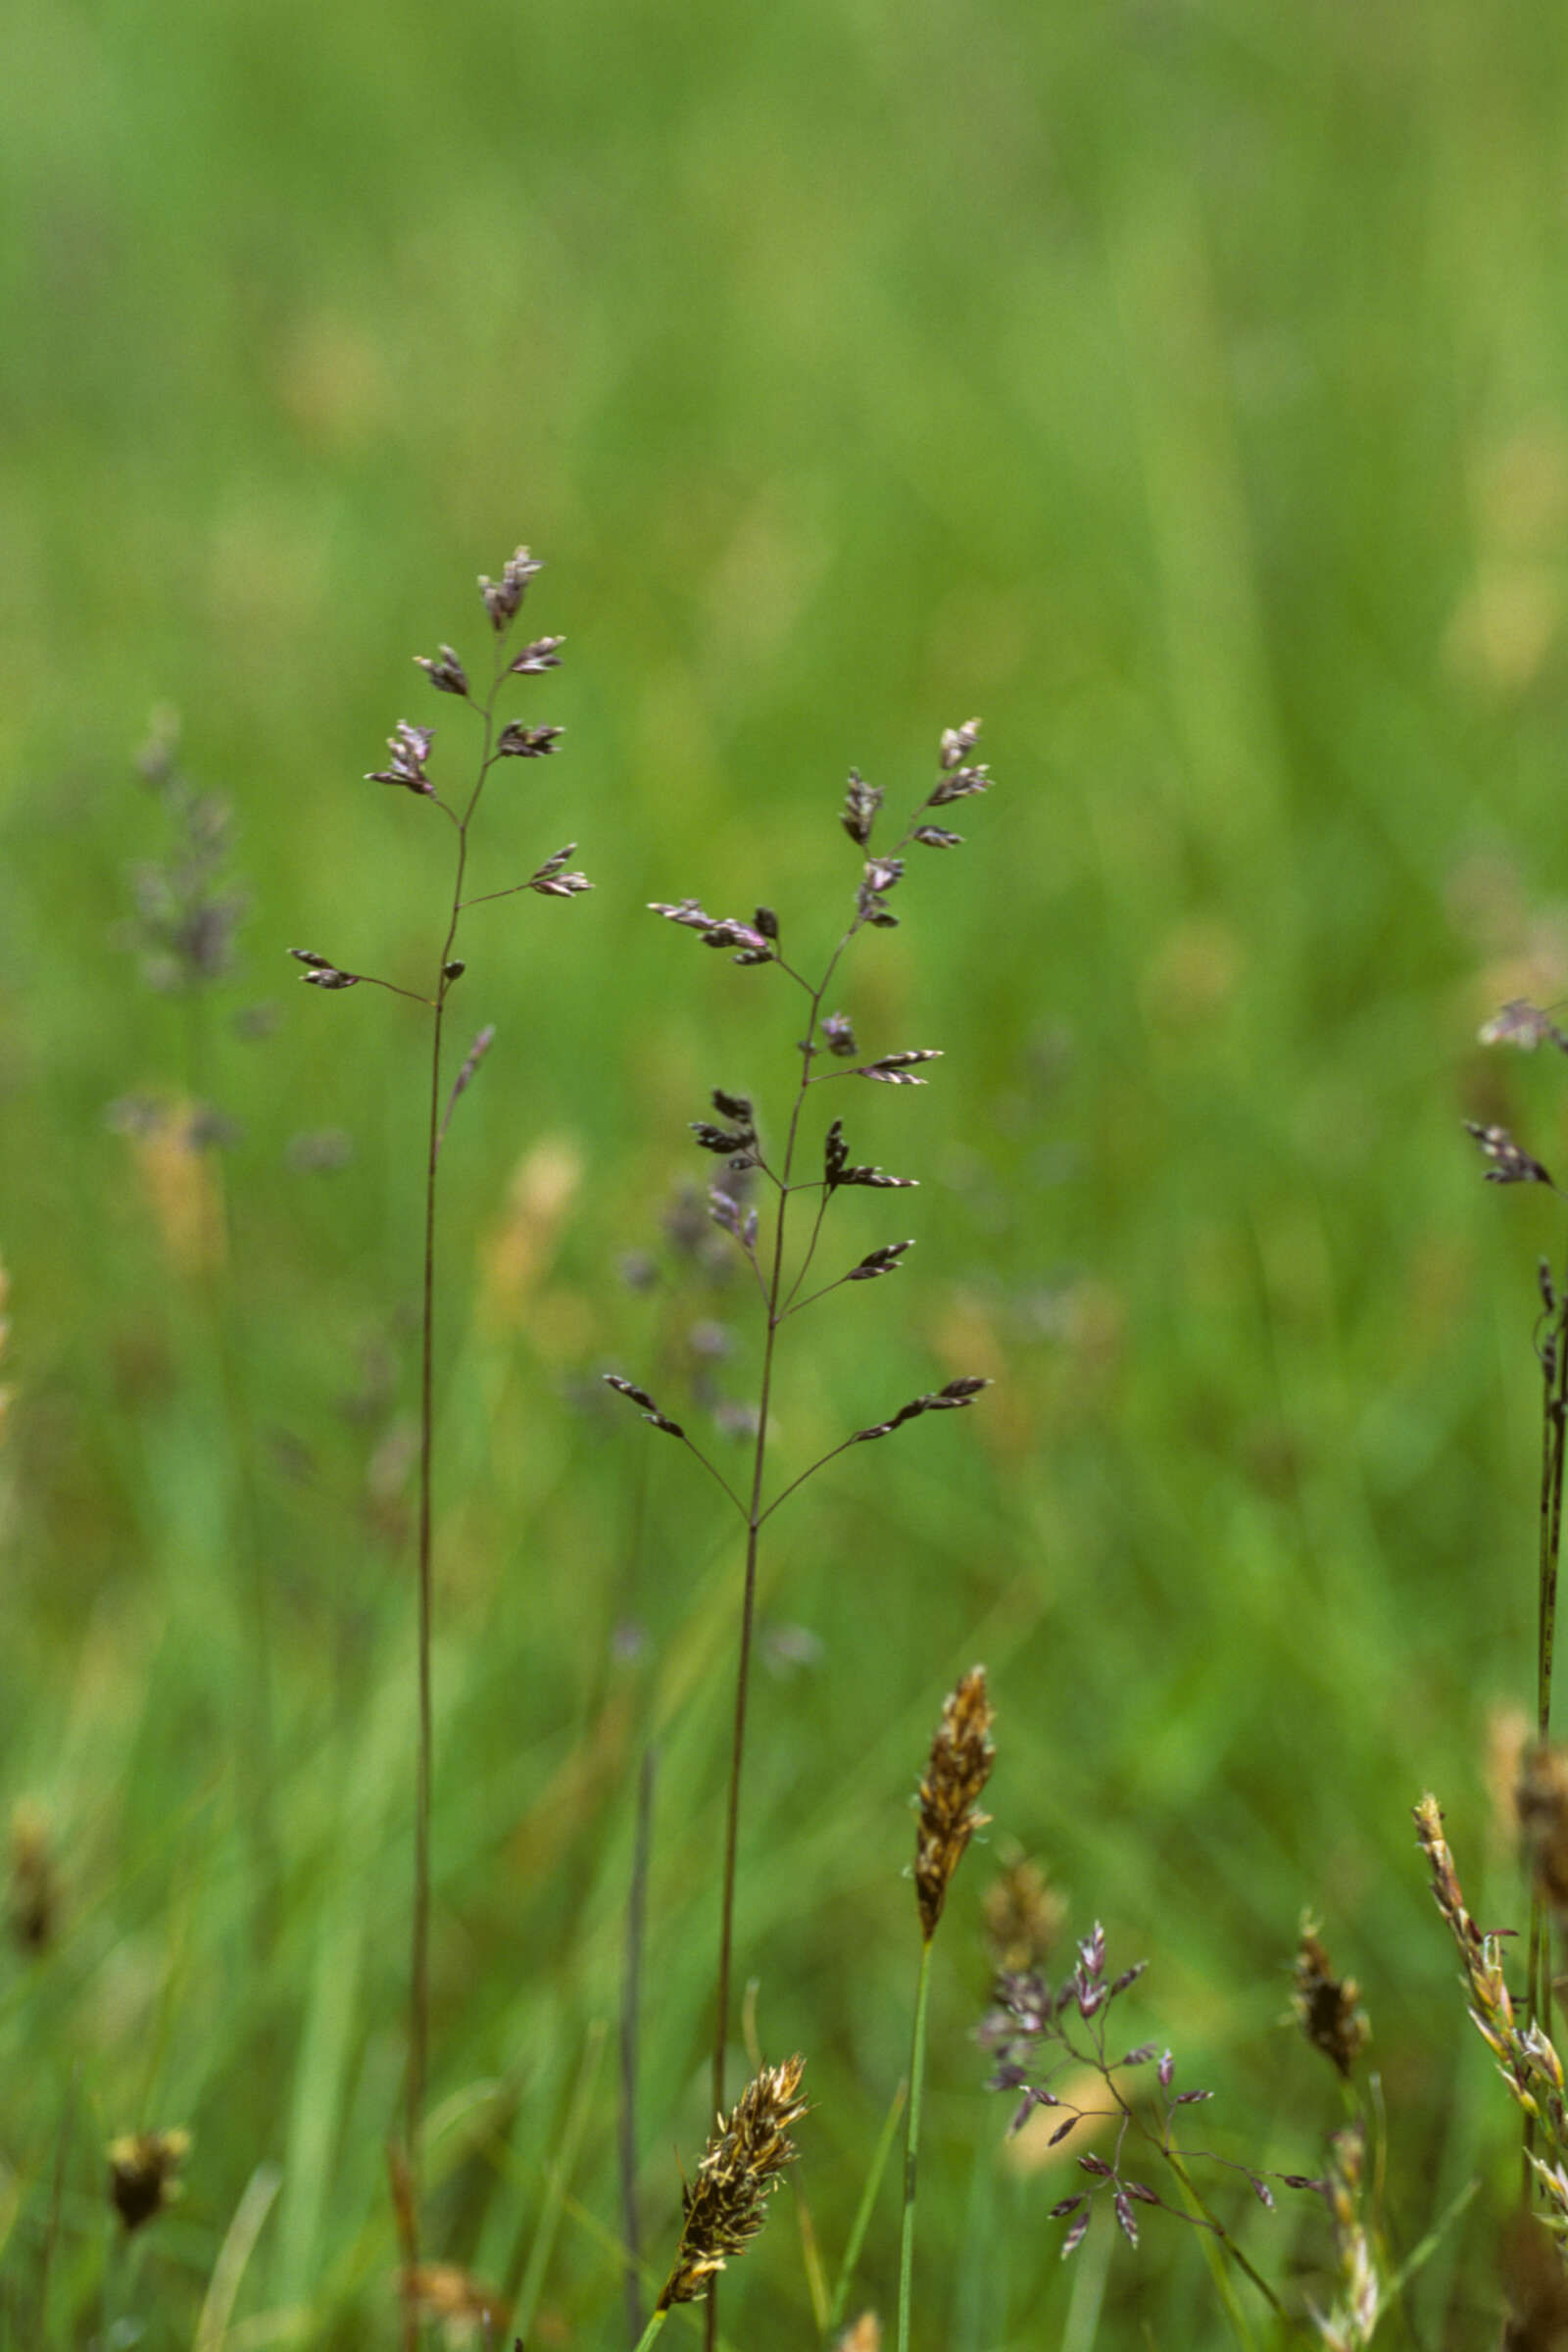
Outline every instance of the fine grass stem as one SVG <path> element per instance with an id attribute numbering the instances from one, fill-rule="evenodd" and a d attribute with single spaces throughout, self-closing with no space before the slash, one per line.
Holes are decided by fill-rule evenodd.
<path id="1" fill-rule="evenodd" d="M 828 1127 L 820 1177 L 802 1177 L 803 1118 L 812 1090 L 832 1077 L 853 1077 L 897 1087 L 924 1085 L 921 1066 L 941 1057 L 929 1048 L 861 1058 L 850 1018 L 824 1009 L 827 992 L 860 930 L 897 927 L 887 900 L 906 874 L 906 853 L 915 845 L 940 851 L 957 847 L 962 838 L 928 820 L 932 811 L 989 790 L 990 773 L 970 760 L 979 736 L 977 720 L 943 733 L 936 781 L 890 853 L 871 853 L 872 832 L 885 795 L 852 770 L 840 822 L 863 859 L 851 916 L 814 982 L 785 953 L 778 914 L 760 906 L 751 921 L 709 915 L 695 899 L 654 904 L 652 911 L 698 934 L 709 947 L 728 950 L 739 966 L 775 966 L 807 1001 L 795 1048 L 800 1060 L 778 1150 L 763 1143 L 750 1098 L 715 1088 L 710 1102 L 722 1123 L 692 1121 L 699 1146 L 724 1159 L 728 1180 L 710 1192 L 712 1218 L 741 1250 L 755 1279 L 763 1317 L 755 1433 L 744 1501 L 681 1426 L 660 1410 L 646 1391 L 616 1374 L 605 1376 L 654 1426 L 693 1450 L 744 1519 L 746 1536 L 720 1880 L 711 2073 L 711 2107 L 723 2114 L 734 1959 L 734 1923 L 741 1797 L 752 1674 L 760 1530 L 773 1508 L 850 1446 L 883 1437 L 924 1412 L 967 1407 L 987 1383 L 974 1377 L 909 1402 L 889 1420 L 856 1432 L 813 1461 L 766 1504 L 763 1500 L 779 1333 L 785 1319 L 841 1286 L 835 1281 L 808 1298 L 800 1295 L 821 1238 L 828 1204 L 840 1188 L 906 1189 L 914 1181 L 850 1162 L 841 1119 Z M 895 1272 L 909 1243 L 897 1241 L 872 1251 L 840 1279 L 855 1284 Z M 817 1195 L 814 1217 L 797 1254 L 791 1256 L 791 1202 L 802 1193 Z M 761 1213 L 746 1198 L 756 1178 L 774 1189 L 767 1240 L 761 1241 Z M 716 2339 L 715 2304 L 709 2298 L 709 2343 Z M 838 1066 L 819 1069 L 824 1054 Z"/>
<path id="2" fill-rule="evenodd" d="M 539 563 L 519 547 L 495 582 L 483 576 L 478 584 L 494 635 L 488 691 L 475 693 L 458 654 L 444 644 L 435 658 L 416 657 L 436 691 L 463 701 L 477 716 L 481 739 L 476 770 L 460 806 L 441 798 L 427 768 L 435 730 L 400 720 L 389 740 L 390 763 L 366 779 L 409 794 L 437 808 L 456 833 L 450 892 L 428 996 L 343 965 L 307 949 L 289 951 L 305 966 L 304 983 L 330 994 L 367 983 L 415 1002 L 430 1013 L 430 1047 L 423 1174 L 416 1592 L 416 1721 L 408 2050 L 399 2205 L 405 2265 L 411 2276 L 417 2264 L 422 2173 L 422 2142 L 429 2061 L 430 1840 L 433 1771 L 432 1651 L 433 1594 L 434 1381 L 439 1163 L 452 1114 L 493 1041 L 494 1030 L 481 1029 L 443 1101 L 443 1055 L 448 999 L 467 967 L 456 953 L 463 914 L 472 904 L 528 891 L 546 898 L 570 898 L 591 887 L 584 875 L 565 870 L 575 845 L 555 854 L 521 881 L 466 900 L 471 832 L 488 780 L 497 765 L 514 759 L 537 760 L 555 751 L 562 729 L 499 722 L 499 702 L 507 680 L 559 666 L 561 638 L 543 637 L 509 655 L 510 635 Z M 404 2341 L 413 2345 L 419 2329 L 415 2296 L 404 2297 Z"/>

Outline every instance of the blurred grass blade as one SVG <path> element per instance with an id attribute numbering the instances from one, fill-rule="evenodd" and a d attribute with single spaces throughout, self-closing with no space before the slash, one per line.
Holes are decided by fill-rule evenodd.
<path id="1" fill-rule="evenodd" d="M 243 2276 L 282 2179 L 280 2168 L 269 2162 L 258 2167 L 246 2186 L 218 2255 L 196 2328 L 195 2352 L 220 2352 Z"/>

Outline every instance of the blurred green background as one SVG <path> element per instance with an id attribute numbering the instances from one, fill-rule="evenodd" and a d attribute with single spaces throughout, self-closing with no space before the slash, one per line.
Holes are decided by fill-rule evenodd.
<path id="1" fill-rule="evenodd" d="M 806 2051 L 816 2106 L 775 2218 L 726 2290 L 736 2342 L 813 2340 L 801 2202 L 832 2274 L 905 2059 L 916 1951 L 908 1799 L 945 1690 L 983 1657 L 1000 1710 L 992 1840 L 965 1863 L 937 1953 L 918 2334 L 955 2349 L 1223 2339 L 1193 2235 L 1152 2225 L 1136 2258 L 1102 2225 L 1065 2270 L 1044 2216 L 1068 2182 L 1023 2172 L 969 2034 L 986 2001 L 980 1901 L 1010 1839 L 1103 1921 L 1149 2029 L 1211 2085 L 1203 2144 L 1310 2173 L 1340 2110 L 1334 2084 L 1283 2027 L 1298 1917 L 1310 1904 L 1365 1990 L 1388 2111 L 1388 2228 L 1406 2252 L 1474 2171 L 1484 2192 L 1412 2293 L 1424 2345 L 1488 2342 L 1512 2130 L 1431 1911 L 1407 1808 L 1427 1785 L 1448 1807 L 1474 1909 L 1518 1917 L 1496 1759 L 1533 1684 L 1536 1253 L 1561 1247 L 1545 1195 L 1483 1193 L 1457 1122 L 1512 1122 L 1550 1166 L 1564 1142 L 1556 1064 L 1482 1061 L 1476 1024 L 1497 1002 L 1568 994 L 1560 812 L 1568 714 L 1568 19 L 1540 0 L 799 0 L 786 9 L 58 2 L 0 24 L 0 1252 L 9 1275 L 0 1795 L 57 1874 L 47 1948 L 0 1958 L 0 2296 L 13 2341 L 211 2346 L 391 2341 L 396 2247 L 384 2182 L 402 2055 L 413 1756 L 410 1417 L 415 1406 L 423 1027 L 389 998 L 304 995 L 283 951 L 300 944 L 417 987 L 440 936 L 448 841 L 438 815 L 361 781 L 399 717 L 437 725 L 436 771 L 462 774 L 467 718 L 408 665 L 488 632 L 472 587 L 521 537 L 548 559 L 529 621 L 567 638 L 565 665 L 518 699 L 562 756 L 501 771 L 476 855 L 498 888 L 570 838 L 596 894 L 569 906 L 525 898 L 474 911 L 458 1045 L 498 1037 L 443 1165 L 432 2253 L 520 2295 L 530 2346 L 623 2341 L 614 2020 L 639 1758 L 659 1747 L 643 2016 L 639 2187 L 652 2268 L 702 2137 L 739 1550 L 702 1475 L 596 1388 L 604 1369 L 744 1402 L 757 1377 L 745 1290 L 683 1262 L 662 1238 L 715 1082 L 778 1103 L 799 1019 L 776 973 L 736 970 L 639 909 L 691 893 L 721 914 L 777 906 L 802 957 L 826 952 L 858 861 L 835 816 L 849 763 L 911 804 L 943 725 L 982 712 L 999 787 L 906 885 L 844 983 L 864 1044 L 941 1047 L 926 1092 L 840 1102 L 858 1154 L 924 1188 L 845 1202 L 832 1255 L 920 1242 L 900 1282 L 853 1290 L 796 1328 L 776 1405 L 778 1471 L 958 1372 L 996 1376 L 981 1408 L 856 1449 L 773 1522 L 742 1845 L 739 1964 L 768 2057 Z M 131 756 L 172 705 L 183 762 L 234 809 L 235 970 L 194 1009 L 139 980 L 123 932 L 137 862 L 168 857 L 165 818 Z M 102 2143 L 123 2131 L 189 2126 L 183 2202 L 128 2247 L 112 2243 Z M 239 1124 L 220 1158 L 119 1131 L 110 1104 L 138 1093 L 220 1105 Z M 1238 2218 L 1250 2255 L 1291 2296 L 1329 2261 L 1309 2200 Z M 851 2307 L 892 2305 L 895 2166 Z M 731 1354 L 706 1363 L 692 1332 L 717 1323 Z"/>

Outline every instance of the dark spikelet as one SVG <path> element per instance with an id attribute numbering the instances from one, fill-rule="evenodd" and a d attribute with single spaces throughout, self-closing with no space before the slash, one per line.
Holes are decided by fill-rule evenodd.
<path id="1" fill-rule="evenodd" d="M 708 946 L 717 949 L 732 947 L 740 950 L 732 960 L 744 964 L 760 964 L 773 959 L 774 951 L 769 938 L 760 928 L 732 918 L 714 918 L 708 914 L 694 898 L 675 903 L 649 902 L 649 908 L 666 919 L 697 932 Z"/>
<path id="2" fill-rule="evenodd" d="M 883 1246 L 867 1254 L 845 1278 L 850 1281 L 867 1281 L 898 1270 L 899 1262 L 906 1251 L 914 1246 L 913 1239 Z"/>
<path id="3" fill-rule="evenodd" d="M 798 2055 L 776 2068 L 765 2068 L 749 2084 L 727 2119 L 721 2117 L 683 2200 L 685 2220 L 675 2263 L 656 2309 L 703 2300 L 713 2276 L 743 2251 L 764 2224 L 766 2199 L 798 2153 L 787 2133 L 808 2110 L 799 2094 L 805 2060 Z"/>
<path id="4" fill-rule="evenodd" d="M 561 661 L 560 648 L 565 642 L 563 636 L 545 636 L 525 646 L 507 665 L 512 674 L 535 674 L 559 666 Z"/>
<path id="5" fill-rule="evenodd" d="M 1465 1130 L 1477 1143 L 1486 1156 L 1494 1163 L 1485 1171 L 1485 1181 L 1501 1184 L 1536 1183 L 1551 1186 L 1553 1181 L 1546 1169 L 1522 1150 L 1507 1129 L 1495 1124 L 1484 1126 L 1467 1120 Z"/>
<path id="6" fill-rule="evenodd" d="M 603 1375 L 606 1384 L 642 1409 L 642 1417 L 658 1430 L 682 1440 L 685 1435 L 682 1425 L 662 1413 L 647 1392 L 625 1378 L 612 1373 Z"/>
<path id="7" fill-rule="evenodd" d="M 178 2199 L 183 2190 L 177 2175 L 191 2145 L 191 2134 L 182 2128 L 160 2132 L 146 2132 L 117 2138 L 108 2147 L 110 2200 L 128 2235 Z"/>
<path id="8" fill-rule="evenodd" d="M 869 1079 L 895 1085 L 924 1085 L 928 1081 L 912 1074 L 915 1066 L 942 1057 L 942 1050 L 924 1049 L 886 1054 L 857 1069 L 854 1074 Z"/>
<path id="9" fill-rule="evenodd" d="M 577 844 L 570 842 L 545 861 L 528 879 L 526 887 L 541 896 L 566 898 L 588 892 L 593 886 L 585 874 L 577 871 L 567 872 L 563 870 L 575 852 Z"/>
<path id="10" fill-rule="evenodd" d="M 927 1412 L 966 1408 L 992 1382 L 985 1376 L 963 1376 L 949 1383 L 939 1392 L 926 1394 L 910 1400 L 887 1421 L 864 1428 L 855 1433 L 852 1443 L 867 1442 L 884 1437 Z"/>
<path id="11" fill-rule="evenodd" d="M 336 967 L 327 959 L 313 952 L 295 948 L 286 952 L 309 968 L 299 976 L 304 983 L 327 990 L 343 989 L 359 984 L 360 976 Z"/>
<path id="12" fill-rule="evenodd" d="M 857 845 L 863 848 L 868 844 L 876 815 L 882 805 L 884 797 L 883 789 L 867 785 L 857 770 L 851 769 L 841 820 L 845 830 Z"/>
<path id="13" fill-rule="evenodd" d="M 918 1905 L 925 1941 L 930 1943 L 941 1918 L 950 1883 L 975 1830 L 990 1818 L 978 1810 L 978 1802 L 991 1773 L 995 1752 L 990 1734 L 995 1715 L 987 1694 L 984 1667 L 977 1666 L 964 1676 L 947 1699 L 920 1787 L 915 1876 Z"/>
<path id="14" fill-rule="evenodd" d="M 1313 1920 L 1309 1915 L 1302 1918 L 1296 1960 L 1292 2011 L 1307 2041 L 1333 2064 L 1344 2079 L 1349 2080 L 1355 2061 L 1370 2039 L 1370 2025 L 1359 2004 L 1359 1987 L 1353 1979 L 1337 1980 Z"/>
<path id="15" fill-rule="evenodd" d="M 512 721 L 503 728 L 496 745 L 497 756 L 509 758 L 538 758 L 547 756 L 554 751 L 564 732 L 560 725 L 527 726 Z"/>

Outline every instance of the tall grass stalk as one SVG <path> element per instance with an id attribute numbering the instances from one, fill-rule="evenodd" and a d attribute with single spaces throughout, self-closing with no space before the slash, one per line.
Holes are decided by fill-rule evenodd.
<path id="1" fill-rule="evenodd" d="M 930 812 L 990 789 L 988 768 L 971 763 L 980 722 L 971 721 L 943 733 L 937 779 L 890 852 L 872 854 L 871 839 L 885 794 L 852 770 L 840 822 L 864 859 L 850 919 L 814 982 L 786 956 L 777 912 L 760 906 L 751 921 L 710 916 L 695 899 L 654 904 L 651 910 L 698 934 L 709 947 L 731 950 L 737 965 L 776 967 L 807 999 L 804 1025 L 796 1046 L 799 1067 L 777 1157 L 769 1157 L 750 1098 L 715 1088 L 711 1105 L 725 1123 L 691 1122 L 700 1146 L 723 1158 L 735 1184 L 711 1189 L 713 1220 L 733 1239 L 747 1260 L 761 1304 L 762 1340 L 756 1426 L 744 1500 L 680 1425 L 660 1411 L 646 1392 L 616 1375 L 606 1376 L 657 1427 L 684 1444 L 725 1493 L 746 1525 L 746 1542 L 720 1886 L 711 2080 L 712 2107 L 722 2114 L 733 1967 L 734 1912 L 740 1808 L 754 1643 L 759 1556 L 762 1527 L 781 1503 L 848 1446 L 883 1436 L 925 1411 L 968 1405 L 986 1382 L 968 1379 L 912 1401 L 886 1423 L 857 1431 L 803 1469 L 764 1504 L 770 1416 L 780 1333 L 784 1323 L 841 1287 L 895 1272 L 910 1242 L 886 1244 L 831 1282 L 805 1294 L 830 1200 L 841 1188 L 906 1189 L 916 1181 L 850 1163 L 841 1121 L 833 1120 L 825 1139 L 822 1175 L 802 1177 L 803 1118 L 810 1092 L 837 1078 L 856 1077 L 900 1087 L 925 1084 L 919 1066 L 941 1057 L 930 1049 L 891 1053 L 863 1062 L 849 1016 L 824 1012 L 827 994 L 852 944 L 863 929 L 898 927 L 887 900 L 905 876 L 906 853 L 915 844 L 940 851 L 959 846 L 961 837 L 928 821 Z M 754 1171 L 774 1188 L 770 1240 L 759 1250 L 760 1215 L 743 1198 Z M 797 1194 L 815 1194 L 817 1205 L 797 1262 L 790 1261 L 791 1204 Z"/>
<path id="2" fill-rule="evenodd" d="M 389 740 L 390 763 L 367 779 L 431 802 L 455 831 L 451 888 L 429 995 L 341 966 L 310 950 L 289 951 L 307 966 L 304 982 L 328 992 L 368 983 L 420 1004 L 430 1013 L 429 1086 L 423 1172 L 416 1600 L 416 1719 L 408 2048 L 402 2169 L 406 2184 L 405 2261 L 411 2273 L 418 2259 L 423 2122 L 429 2064 L 430 1832 L 433 1777 L 432 1658 L 433 1610 L 434 1365 L 439 1176 L 441 1152 L 454 1111 L 494 1039 L 491 1027 L 480 1028 L 449 1090 L 443 1092 L 443 1056 L 448 1000 L 466 968 L 457 950 L 463 915 L 471 906 L 527 892 L 551 898 L 569 898 L 591 887 L 583 875 L 564 870 L 576 845 L 568 845 L 522 880 L 466 898 L 471 832 L 491 770 L 508 759 L 537 760 L 555 751 L 561 729 L 499 723 L 499 702 L 507 679 L 559 666 L 561 638 L 540 638 L 508 657 L 510 635 L 539 563 L 519 547 L 496 583 L 482 576 L 479 585 L 493 632 L 491 678 L 482 699 L 472 691 L 463 662 L 448 645 L 434 658 L 416 657 L 436 691 L 464 701 L 477 715 L 482 735 L 477 766 L 466 794 L 452 802 L 441 796 L 426 769 L 435 731 L 401 720 Z M 419 2330 L 415 2296 L 404 2294 L 404 2341 L 413 2344 Z"/>

